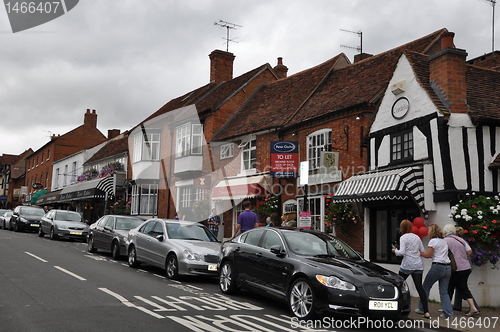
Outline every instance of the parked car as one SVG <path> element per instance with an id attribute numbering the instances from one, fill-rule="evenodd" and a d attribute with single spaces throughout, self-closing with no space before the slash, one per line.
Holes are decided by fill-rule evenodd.
<path id="1" fill-rule="evenodd" d="M 23 230 L 38 231 L 40 224 L 41 219 L 45 213 L 45 212 L 42 208 L 34 206 L 17 206 L 14 210 L 10 220 L 9 226 L 9 230 L 13 230 L 17 232 Z"/>
<path id="2" fill-rule="evenodd" d="M 8 229 L 10 223 L 10 219 L 12 215 L 12 210 L 0 210 L 0 228 L 7 229 Z"/>
<path id="3" fill-rule="evenodd" d="M 51 210 L 44 215 L 41 221 L 38 234 L 39 238 L 48 233 L 51 240 L 55 240 L 59 238 L 63 238 L 81 240 L 85 242 L 88 234 L 89 227 L 83 220 L 81 214 L 73 211 L 61 210 Z"/>
<path id="4" fill-rule="evenodd" d="M 126 241 L 129 230 L 137 227 L 142 224 L 145 220 L 134 217 L 119 215 L 107 215 L 102 217 L 95 223 L 90 226 L 87 240 L 88 246 L 88 251 L 93 253 L 100 249 L 110 251 L 114 259 L 118 259 L 122 255 L 126 255 Z"/>
<path id="5" fill-rule="evenodd" d="M 165 269 L 167 278 L 177 279 L 182 275 L 197 275 L 218 276 L 217 267 L 220 256 L 220 243 L 208 229 L 200 223 L 185 221 L 161 219 L 152 219 L 145 222 L 140 226 L 129 231 L 127 243 L 128 263 L 130 267 L 137 267 L 142 263 L 147 263 Z"/>
<path id="6" fill-rule="evenodd" d="M 410 309 L 410 297 L 408 285 L 399 275 L 366 260 L 340 239 L 327 234 L 303 229 L 289 228 L 274 228 L 267 227 L 250 230 L 223 244 L 219 282 L 221 291 L 226 294 L 236 293 L 240 288 L 245 288 L 286 302 L 292 314 L 299 319 L 309 319 L 320 313 L 326 313 L 376 317 L 391 319 L 402 319 L 408 316 Z"/>

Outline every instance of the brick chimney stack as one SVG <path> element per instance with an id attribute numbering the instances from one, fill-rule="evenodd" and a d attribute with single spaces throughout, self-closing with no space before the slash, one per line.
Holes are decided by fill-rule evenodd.
<path id="1" fill-rule="evenodd" d="M 455 34 L 452 32 L 447 32 L 442 35 L 441 40 L 441 50 L 429 57 L 430 71 L 430 81 L 432 86 L 438 94 L 445 98 L 448 104 L 447 106 L 451 113 L 467 113 L 467 107 L 466 72 L 466 60 L 467 54 L 465 50 L 455 48 L 453 39 Z"/>
<path id="2" fill-rule="evenodd" d="M 233 64 L 235 56 L 232 53 L 219 50 L 215 50 L 209 55 L 210 61 L 210 81 L 213 82 L 218 83 L 231 80 L 233 77 Z"/>
<path id="3" fill-rule="evenodd" d="M 286 78 L 287 77 L 288 67 L 284 65 L 283 66 L 283 61 L 282 57 L 278 57 L 277 60 L 277 65 L 273 68 L 276 73 L 276 74 L 278 77 L 278 79 Z"/>
<path id="4" fill-rule="evenodd" d="M 108 140 L 112 139 L 120 135 L 120 130 L 118 129 L 109 129 L 108 132 Z"/>
<path id="5" fill-rule="evenodd" d="M 92 127 L 93 128 L 97 128 L 97 115 L 95 110 L 93 110 L 87 109 L 87 110 L 84 117 L 84 126 Z"/>

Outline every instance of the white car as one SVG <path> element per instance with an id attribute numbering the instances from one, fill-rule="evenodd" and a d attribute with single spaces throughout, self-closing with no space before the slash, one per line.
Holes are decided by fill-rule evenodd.
<path id="1" fill-rule="evenodd" d="M 220 249 L 221 244 L 209 230 L 200 223 L 165 219 L 152 219 L 145 222 L 140 226 L 129 231 L 127 245 L 128 261 L 129 267 L 138 267 L 142 262 L 164 268 L 169 279 L 178 279 L 180 275 L 203 275 L 217 277 L 219 260 L 221 256 Z"/>
<path id="2" fill-rule="evenodd" d="M 13 212 L 10 210 L 1 210 L 2 215 L 0 217 L 0 228 L 7 229 L 5 230 L 9 229 L 10 222 L 10 218 L 11 218 Z"/>

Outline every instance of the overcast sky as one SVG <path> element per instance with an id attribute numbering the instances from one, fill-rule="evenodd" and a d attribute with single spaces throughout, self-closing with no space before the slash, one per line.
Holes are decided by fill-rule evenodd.
<path id="1" fill-rule="evenodd" d="M 486 0 L 241 0 L 81 0 L 75 8 L 57 19 L 22 32 L 12 33 L 5 7 L 0 9 L 0 154 L 19 154 L 30 148 L 35 151 L 48 142 L 51 134 L 63 134 L 82 124 L 86 109 L 95 109 L 98 115 L 98 128 L 106 136 L 108 129 L 129 130 L 170 100 L 209 82 L 209 54 L 216 49 L 226 50 L 226 29 L 213 24 L 222 20 L 242 26 L 229 32 L 236 42 L 229 43 L 229 51 L 235 54 L 234 77 L 266 63 L 276 66 L 277 57 L 282 57 L 290 75 L 323 62 L 343 52 L 352 60 L 360 41 L 358 34 L 341 31 L 363 32 L 363 52 L 377 54 L 444 28 L 456 33 L 455 44 L 468 52 L 470 59 L 492 51 L 492 4 Z"/>

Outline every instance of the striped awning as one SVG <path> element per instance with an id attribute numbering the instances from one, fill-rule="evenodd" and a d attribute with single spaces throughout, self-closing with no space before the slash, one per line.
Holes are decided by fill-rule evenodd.
<path id="1" fill-rule="evenodd" d="M 383 171 L 371 172 L 355 175 L 340 183 L 332 200 L 338 202 L 357 202 L 381 200 L 405 200 L 409 198 L 413 199 L 419 207 L 426 217 L 427 213 L 424 203 L 424 184 L 423 169 L 419 166 L 414 166 Z"/>
<path id="2" fill-rule="evenodd" d="M 115 184 L 114 177 L 115 176 L 111 175 L 106 177 L 93 180 L 82 182 L 68 186 L 62 189 L 59 197 L 60 201 L 65 201 L 85 199 L 92 198 L 105 198 L 107 193 L 108 196 L 115 195 Z"/>

